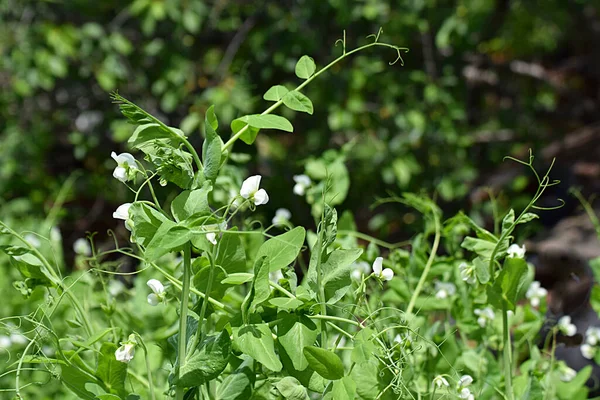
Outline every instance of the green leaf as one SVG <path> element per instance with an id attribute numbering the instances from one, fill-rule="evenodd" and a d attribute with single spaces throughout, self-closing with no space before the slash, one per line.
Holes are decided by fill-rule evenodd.
<path id="1" fill-rule="evenodd" d="M 470 237 L 466 237 L 460 245 L 467 250 L 474 252 L 484 260 L 490 260 L 491 258 L 497 242 L 492 242 L 487 240 Z"/>
<path id="2" fill-rule="evenodd" d="M 143 147 L 147 147 L 149 143 L 159 139 L 166 139 L 166 143 L 173 147 L 177 147 L 178 140 L 175 140 L 175 132 L 169 130 L 165 130 L 162 126 L 156 123 L 149 123 L 137 127 L 128 141 L 129 145 L 133 148 L 143 149 Z"/>
<path id="3" fill-rule="evenodd" d="M 370 361 L 356 364 L 349 375 L 356 384 L 356 390 L 357 398 L 364 399 L 374 400 L 379 396 L 380 391 L 378 379 L 379 375 L 379 368 L 377 362 Z"/>
<path id="4" fill-rule="evenodd" d="M 206 179 L 214 182 L 218 174 L 220 165 L 221 157 L 222 141 L 216 132 L 216 127 L 219 125 L 214 111 L 214 106 L 212 106 L 206 111 L 205 124 L 205 140 L 203 144 L 202 151 L 204 175 Z"/>
<path id="5" fill-rule="evenodd" d="M 481 257 L 477 256 L 473 261 L 473 266 L 474 264 L 475 271 L 477 278 L 481 284 L 485 284 L 489 282 L 490 278 L 489 262 L 484 261 Z"/>
<path id="6" fill-rule="evenodd" d="M 196 217 L 202 215 L 209 215 L 211 212 L 208 202 L 208 194 L 212 189 L 212 185 L 205 183 L 202 188 L 190 191 L 188 190 L 182 191 L 171 203 L 171 211 L 176 221 L 179 222 L 183 221 L 193 216 Z"/>
<path id="7" fill-rule="evenodd" d="M 217 388 L 216 395 L 217 400 L 245 400 L 250 398 L 252 387 L 255 380 L 255 374 L 253 370 L 254 359 L 247 357 L 245 359 L 235 371 L 223 379 Z"/>
<path id="8" fill-rule="evenodd" d="M 243 129 L 246 128 L 244 132 L 241 134 L 240 139 L 247 144 L 253 144 L 259 131 L 259 129 L 251 126 L 246 122 L 240 119 L 236 119 L 231 122 L 231 128 L 234 135 Z"/>
<path id="9" fill-rule="evenodd" d="M 61 365 L 61 380 L 67 388 L 81 399 L 88 400 L 95 400 L 95 394 L 91 392 L 86 388 L 86 384 L 97 384 L 99 383 L 96 378 L 91 376 L 74 366 L 69 366 Z"/>
<path id="10" fill-rule="evenodd" d="M 310 57 L 304 54 L 297 63 L 295 67 L 295 72 L 298 77 L 302 79 L 307 79 L 311 77 L 315 73 L 316 67 L 314 60 Z"/>
<path id="11" fill-rule="evenodd" d="M 342 378 L 344 375 L 344 366 L 339 356 L 332 352 L 318 347 L 308 346 L 303 348 L 303 352 L 311 368 L 321 376 L 326 379 L 335 380 Z"/>
<path id="12" fill-rule="evenodd" d="M 231 351 L 231 343 L 229 334 L 225 329 L 218 335 L 208 336 L 194 351 L 181 368 L 179 372 L 179 377 L 175 382 L 177 386 L 184 387 L 192 387 L 199 386 L 218 377 L 227 365 Z"/>
<path id="13" fill-rule="evenodd" d="M 263 96 L 264 100 L 271 101 L 278 101 L 282 99 L 289 91 L 285 86 L 279 85 L 275 85 L 270 88 Z"/>
<path id="14" fill-rule="evenodd" d="M 304 304 L 303 302 L 297 299 L 286 297 L 280 297 L 276 298 L 269 299 L 269 304 L 273 305 L 279 309 L 288 311 L 296 309 Z"/>
<path id="15" fill-rule="evenodd" d="M 221 283 L 225 284 L 236 285 L 240 285 L 244 283 L 252 281 L 254 277 L 254 275 L 250 273 L 234 273 L 232 274 L 228 274 L 226 278 L 221 281 Z"/>
<path id="16" fill-rule="evenodd" d="M 509 211 L 503 219 L 501 229 L 503 234 L 509 230 L 510 229 L 514 228 L 515 216 L 515 214 L 514 209 L 510 209 Z"/>
<path id="17" fill-rule="evenodd" d="M 103 381 L 107 390 L 111 393 L 123 396 L 127 394 L 125 387 L 125 382 L 127 375 L 127 364 L 116 360 L 115 353 L 117 346 L 112 343 L 106 342 L 101 345 L 99 357 L 98 358 L 98 364 L 96 372 L 97 377 Z"/>
<path id="18" fill-rule="evenodd" d="M 186 243 L 191 239 L 192 232 L 188 227 L 176 224 L 171 221 L 165 221 L 159 228 L 151 241 L 148 245 L 145 252 L 145 258 L 149 261 L 153 261 L 166 254 L 177 249 Z"/>
<path id="19" fill-rule="evenodd" d="M 254 266 L 254 277 L 252 289 L 253 293 L 249 309 L 250 313 L 254 312 L 258 306 L 269 298 L 271 294 L 269 282 L 269 267 L 270 263 L 268 258 L 263 256 L 257 259 Z"/>
<path id="20" fill-rule="evenodd" d="M 277 390 L 280 392 L 284 399 L 289 400 L 310 400 L 307 390 L 295 377 L 287 376 L 280 380 L 276 385 Z"/>
<path id="21" fill-rule="evenodd" d="M 254 128 L 261 129 L 274 129 L 281 130 L 289 132 L 293 132 L 293 127 L 291 123 L 287 119 L 283 117 L 278 115 L 268 114 L 263 115 L 261 114 L 252 114 L 254 115 L 249 115 L 239 118 L 234 121 L 241 121 L 245 123 Z"/>
<path id="22" fill-rule="evenodd" d="M 206 294 L 210 272 L 210 262 L 204 257 L 197 257 L 192 264 L 192 269 L 198 271 L 193 278 L 193 284 L 196 289 Z M 227 274 L 221 265 L 215 265 L 215 270 L 213 276 L 213 282 L 209 296 L 212 298 L 219 300 L 224 296 L 226 291 L 230 286 L 221 282 L 225 279 Z"/>
<path id="23" fill-rule="evenodd" d="M 289 132 L 293 132 L 293 126 L 287 119 L 281 116 L 269 114 L 261 115 L 263 114 L 254 114 L 252 115 L 247 115 L 232 121 L 231 126 L 233 132 L 236 133 L 248 126 L 244 133 L 240 137 L 241 140 L 248 144 L 252 144 L 254 141 L 260 129 L 276 129 Z"/>
<path id="24" fill-rule="evenodd" d="M 240 239 L 240 235 L 233 232 L 225 231 L 219 241 L 219 244 L 217 254 L 215 258 L 215 263 L 222 266 L 227 273 L 230 274 L 242 273 L 246 271 L 246 253 L 243 245 Z"/>
<path id="25" fill-rule="evenodd" d="M 356 384 L 351 376 L 346 376 L 339 380 L 334 381 L 332 387 L 331 391 L 326 394 L 323 398 L 325 400 L 354 400 L 356 392 Z"/>
<path id="26" fill-rule="evenodd" d="M 24 278 L 30 278 L 38 280 L 42 283 L 52 282 L 53 280 L 52 275 L 45 265 L 37 256 L 33 254 L 29 248 L 18 246 L 1 245 L 0 250 L 9 256 L 11 264 L 18 269 Z"/>
<path id="27" fill-rule="evenodd" d="M 527 289 L 528 277 L 528 267 L 526 261 L 520 258 L 506 258 L 503 268 L 495 281 L 493 286 L 488 288 L 488 299 L 491 304 L 498 309 L 502 309 L 502 301 L 506 301 L 508 309 L 514 310 L 519 299 L 523 297 Z"/>
<path id="28" fill-rule="evenodd" d="M 295 111 L 304 112 L 312 115 L 314 110 L 313 105 L 311 101 L 308 97 L 301 93 L 297 91 L 291 91 L 286 94 L 283 98 L 283 103 L 289 108 Z"/>
<path id="29" fill-rule="evenodd" d="M 351 285 L 351 280 L 350 276 L 351 270 L 351 265 L 359 258 L 362 253 L 362 249 L 354 249 L 350 250 L 336 249 L 329 256 L 325 262 L 321 265 L 322 275 L 322 279 L 321 283 L 325 286 L 326 299 L 328 304 L 336 304 L 346 293 Z"/>
<path id="30" fill-rule="evenodd" d="M 345 250 L 343 249 L 336 249 L 321 260 L 321 285 L 324 285 L 326 297 L 329 304 L 334 304 L 342 298 L 351 286 L 351 280 L 350 276 L 351 270 L 351 265 L 359 258 L 362 253 L 362 249 Z M 311 256 L 311 264 L 307 276 L 308 283 L 311 289 L 317 293 L 321 290 L 318 285 L 319 280 L 317 276 L 318 272 L 316 265 Z"/>
<path id="31" fill-rule="evenodd" d="M 283 312 L 278 315 L 280 320 L 277 326 L 278 339 L 280 344 L 286 352 L 292 362 L 295 369 L 301 371 L 308 367 L 308 361 L 303 353 L 303 349 L 314 344 L 318 335 L 318 330 L 316 324 L 306 316 L 293 314 Z"/>
<path id="32" fill-rule="evenodd" d="M 250 324 L 239 327 L 233 328 L 234 346 L 237 350 L 255 359 L 268 369 L 275 372 L 279 372 L 283 367 L 274 349 L 274 341 L 270 330 L 267 324 L 262 323 L 260 324 Z"/>
<path id="33" fill-rule="evenodd" d="M 297 227 L 283 234 L 274 237 L 263 243 L 259 249 L 255 259 L 258 259 L 264 256 L 268 257 L 270 266 L 270 272 L 276 271 L 292 263 L 297 257 L 304 243 L 306 232 L 303 227 Z"/>
<path id="34" fill-rule="evenodd" d="M 518 222 L 519 224 L 523 224 L 531 221 L 540 217 L 537 214 L 528 212 L 521 217 Z"/>
<path id="35" fill-rule="evenodd" d="M 168 182 L 171 182 L 183 189 L 188 189 L 192 187 L 194 180 L 193 158 L 191 154 L 181 149 L 174 146 L 171 142 L 166 139 L 157 139 L 145 143 L 139 147 L 146 155 L 146 159 L 156 166 L 156 170 L 161 178 L 161 184 L 164 185 Z"/>
<path id="36" fill-rule="evenodd" d="M 147 247 L 148 245 L 154 237 L 159 227 L 168 220 L 163 214 L 146 204 L 138 202 L 134 202 L 129 209 L 129 217 L 133 224 L 132 233 L 136 243 L 140 244 L 142 246 Z"/>
<path id="37" fill-rule="evenodd" d="M 121 400 L 121 397 L 118 396 L 113 394 L 99 394 L 101 395 L 97 395 L 96 398 L 98 400 Z"/>
<path id="38" fill-rule="evenodd" d="M 354 347 L 351 354 L 351 359 L 353 362 L 358 364 L 367 361 L 372 360 L 378 354 L 378 350 L 377 346 L 373 343 L 372 339 L 375 333 L 371 328 L 365 328 L 358 332 L 355 337 L 354 342 Z"/>

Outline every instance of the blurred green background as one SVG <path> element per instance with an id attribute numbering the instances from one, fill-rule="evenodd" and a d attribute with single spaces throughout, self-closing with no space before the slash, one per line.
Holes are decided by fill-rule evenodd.
<path id="1" fill-rule="evenodd" d="M 253 147 L 237 142 L 234 152 L 251 154 L 247 163 L 237 163 L 249 173 L 261 173 L 272 200 L 264 212 L 271 216 L 277 207 L 291 208 L 296 224 L 312 224 L 310 209 L 305 200 L 292 194 L 292 176 L 303 172 L 307 158 L 342 159 L 351 177 L 348 196 L 338 208 L 352 210 L 361 230 L 392 239 L 403 238 L 416 216 L 395 206 L 378 208 L 376 218 L 369 205 L 389 191 L 433 191 L 448 213 L 471 206 L 473 190 L 501 165 L 504 155 L 523 156 L 530 147 L 537 155 L 545 145 L 599 119 L 600 52 L 597 45 L 600 34 L 600 4 L 596 1 L 409 0 L 397 1 L 228 1 L 224 0 L 48 1 L 1 0 L 0 49 L 2 64 L 0 75 L 0 217 L 8 222 L 45 218 L 63 188 L 64 207 L 53 216 L 60 226 L 67 254 L 72 243 L 88 231 L 104 233 L 118 224 L 111 217 L 116 206 L 130 199 L 128 190 L 113 179 L 111 151 L 127 151 L 126 141 L 132 130 L 108 96 L 115 90 L 173 126 L 180 126 L 198 147 L 202 142 L 200 130 L 205 110 L 213 103 L 221 124 L 219 134 L 227 140 L 229 122 L 239 116 L 263 111 L 268 105 L 261 96 L 272 84 L 298 85 L 293 65 L 304 54 L 312 56 L 321 68 L 342 52 L 334 45 L 346 29 L 348 49 L 368 42 L 365 37 L 383 27 L 382 40 L 411 49 L 404 57 L 405 65 L 389 65 L 396 53 L 375 48 L 345 60 L 305 89 L 315 106 L 314 116 L 279 110 L 294 123 L 295 133 L 269 132 L 261 134 Z M 502 189 L 520 191 L 529 188 L 526 177 L 505 181 Z M 558 173 L 570 178 L 569 163 L 558 166 Z M 72 185 L 64 185 L 72 175 Z"/>

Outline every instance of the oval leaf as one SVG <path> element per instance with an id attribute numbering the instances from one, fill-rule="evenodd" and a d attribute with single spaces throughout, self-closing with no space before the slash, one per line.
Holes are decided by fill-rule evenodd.
<path id="1" fill-rule="evenodd" d="M 313 105 L 311 101 L 308 97 L 301 93 L 296 91 L 292 91 L 283 96 L 283 103 L 289 108 L 295 111 L 304 112 L 313 115 Z"/>
<path id="2" fill-rule="evenodd" d="M 342 378 L 344 375 L 344 368 L 341 359 L 333 352 L 320 348 L 312 346 L 304 347 L 303 352 L 311 368 L 325 379 L 336 380 Z"/>
<path id="3" fill-rule="evenodd" d="M 263 98 L 268 101 L 278 101 L 282 99 L 289 91 L 285 86 L 279 85 L 274 85 L 276 86 L 272 86 L 264 95 Z"/>
<path id="4" fill-rule="evenodd" d="M 316 67 L 314 60 L 310 57 L 305 55 L 300 58 L 295 67 L 295 72 L 298 77 L 302 79 L 307 79 L 311 77 L 315 73 Z"/>

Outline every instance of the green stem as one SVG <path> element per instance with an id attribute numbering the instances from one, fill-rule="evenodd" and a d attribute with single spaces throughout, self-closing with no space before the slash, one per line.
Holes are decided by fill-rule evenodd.
<path id="1" fill-rule="evenodd" d="M 137 338 L 139 339 L 143 349 L 145 357 L 145 360 L 148 378 L 147 386 L 149 389 L 151 397 L 152 400 L 155 400 L 155 396 L 153 383 L 151 370 L 149 357 L 147 348 L 144 342 L 142 337 L 138 334 L 136 333 Z"/>
<path id="2" fill-rule="evenodd" d="M 428 275 L 430 269 L 432 265 L 436 255 L 438 248 L 441 234 L 440 230 L 439 221 L 438 215 L 434 212 L 435 234 L 434 242 L 432 248 L 429 258 L 415 290 L 412 295 L 408 306 L 406 312 L 407 315 L 411 315 L 416 301 L 423 287 Z"/>
<path id="3" fill-rule="evenodd" d="M 190 286 L 189 291 L 203 298 L 208 298 L 208 301 L 216 307 L 233 315 L 236 312 L 232 308 L 222 303 L 217 300 L 207 296 L 200 291 Z M 151 263 L 152 266 L 160 272 L 179 289 L 182 290 L 183 287 L 182 282 L 177 279 L 170 274 L 165 270 L 160 267 L 154 263 Z"/>
<path id="4" fill-rule="evenodd" d="M 181 304 L 180 319 L 178 357 L 178 374 L 179 374 L 186 361 L 187 329 L 187 320 L 190 285 L 191 263 L 191 245 L 189 241 L 184 245 L 183 264 L 184 269 L 183 274 Z M 184 388 L 178 386 L 176 390 L 176 400 L 183 400 L 184 394 Z"/>
<path id="5" fill-rule="evenodd" d="M 502 310 L 503 338 L 503 359 L 505 383 L 505 387 L 508 400 L 514 400 L 514 395 L 512 385 L 512 365 L 511 342 L 510 333 L 508 327 L 508 315 L 507 306 L 505 301 L 503 301 Z"/>
<path id="6" fill-rule="evenodd" d="M 352 320 L 340 317 L 325 315 L 310 315 L 309 318 L 312 319 L 322 320 L 326 321 L 327 320 L 346 323 L 362 328 L 362 326 L 359 322 Z"/>
<path id="7" fill-rule="evenodd" d="M 323 248 L 322 246 L 323 242 L 323 230 L 322 225 L 319 234 L 319 244 L 317 248 L 318 253 L 316 267 L 317 265 L 317 285 L 319 288 L 319 302 L 321 306 L 320 312 L 323 317 L 327 317 L 327 306 L 324 287 L 322 283 L 322 275 L 321 264 Z M 326 349 L 327 345 L 327 338 L 326 321 L 323 320 L 321 324 L 321 340 L 322 338 L 321 347 Z M 324 218 L 322 215 L 321 222 Z"/>
<path id="8" fill-rule="evenodd" d="M 203 338 L 203 332 L 204 330 L 202 326 L 205 317 L 208 301 L 204 300 L 202 304 L 201 310 L 199 315 L 198 324 L 199 322 L 198 328 L 195 333 L 193 339 L 189 348 L 188 349 L 188 356 L 192 354 L 197 345 Z M 212 289 L 213 280 L 215 267 L 214 259 L 209 252 L 210 263 L 208 281 L 206 290 L 205 295 L 209 297 Z"/>
<path id="9" fill-rule="evenodd" d="M 79 301 L 70 290 L 70 288 L 65 286 L 62 281 L 60 276 L 41 253 L 18 233 L 0 220 L 0 225 L 12 235 L 25 244 L 34 255 L 41 261 L 48 273 L 48 278 L 54 285 L 62 290 L 62 292 L 66 294 L 72 304 L 82 323 L 87 335 L 92 337 L 93 330 L 81 303 Z"/>
<path id="10" fill-rule="evenodd" d="M 348 52 L 345 52 L 326 66 L 307 79 L 293 91 L 299 91 L 324 72 L 342 60 L 350 55 L 374 46 L 381 46 L 391 48 L 397 51 L 404 50 L 408 51 L 408 48 L 402 48 L 384 43 L 374 42 L 357 48 Z M 222 150 L 225 150 L 232 146 L 235 141 L 241 137 L 244 132 L 248 129 L 249 125 L 246 125 L 231 137 L 223 146 Z M 275 103 L 261 114 L 262 115 L 269 114 L 279 107 L 283 103 L 283 99 L 281 99 Z"/>
<path id="11" fill-rule="evenodd" d="M 272 281 L 269 281 L 269 285 L 274 288 L 278 290 L 284 294 L 288 297 L 292 299 L 296 299 L 296 296 L 278 284 Z"/>

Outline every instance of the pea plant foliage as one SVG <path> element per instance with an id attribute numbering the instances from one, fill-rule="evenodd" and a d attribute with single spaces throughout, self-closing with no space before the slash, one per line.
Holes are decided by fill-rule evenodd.
<path id="1" fill-rule="evenodd" d="M 7 367 L 1 378 L 13 377 L 11 388 L 1 389 L 4 395 L 20 399 L 44 397 L 35 387 L 59 381 L 56 397 L 93 400 L 174 398 L 181 399 L 491 399 L 586 398 L 589 368 L 576 372 L 551 356 L 557 337 L 575 335 L 569 321 L 563 320 L 552 332 L 551 347 L 538 347 L 538 334 L 544 321 L 546 293 L 534 279 L 522 245 L 513 242 L 516 228 L 538 217 L 531 211 L 546 188 L 556 183 L 532 169 L 533 155 L 525 162 L 539 182 L 539 190 L 524 211 L 508 210 L 490 232 L 462 213 L 444 221 L 438 205 L 424 194 L 410 194 L 379 200 L 411 206 L 423 216 L 423 230 L 406 245 L 390 243 L 358 232 L 351 212 L 338 213 L 334 206 L 344 200 L 351 179 L 343 161 L 344 149 L 310 160 L 294 179 L 294 193 L 311 204 L 317 227 L 315 231 L 291 224 L 291 214 L 269 190 L 269 176 L 243 176 L 231 166 L 232 146 L 238 139 L 251 146 L 261 130 L 294 131 L 291 121 L 274 113 L 282 104 L 294 111 L 313 114 L 313 103 L 301 90 L 333 65 L 359 51 L 377 47 L 395 51 L 399 62 L 405 49 L 379 41 L 381 31 L 366 45 L 347 51 L 345 36 L 341 41 L 342 55 L 320 70 L 313 59 L 303 55 L 296 64 L 297 88 L 275 85 L 262 96 L 271 104 L 264 112 L 235 118 L 230 127 L 220 126 L 215 108 L 206 109 L 202 148 L 196 150 L 182 130 L 171 127 L 116 92 L 112 97 L 135 129 L 128 142 L 132 153 L 113 153 L 115 185 L 128 185 L 132 200 L 118 207 L 112 216 L 130 232 L 126 246 L 115 238 L 115 249 L 99 251 L 92 235 L 75 246 L 86 268 L 65 277 L 54 261 L 57 249 L 52 240 L 34 241 L 16 227 L 0 221 L 1 249 L 22 276 L 12 286 L 35 307 L 33 312 L 1 318 Z M 116 255 L 136 260 L 140 266 L 133 275 L 120 270 L 109 258 Z M 260 223 L 261 206 L 275 203 L 279 208 L 270 226 Z M 177 188 L 178 195 L 167 199 L 157 196 L 156 184 Z"/>

